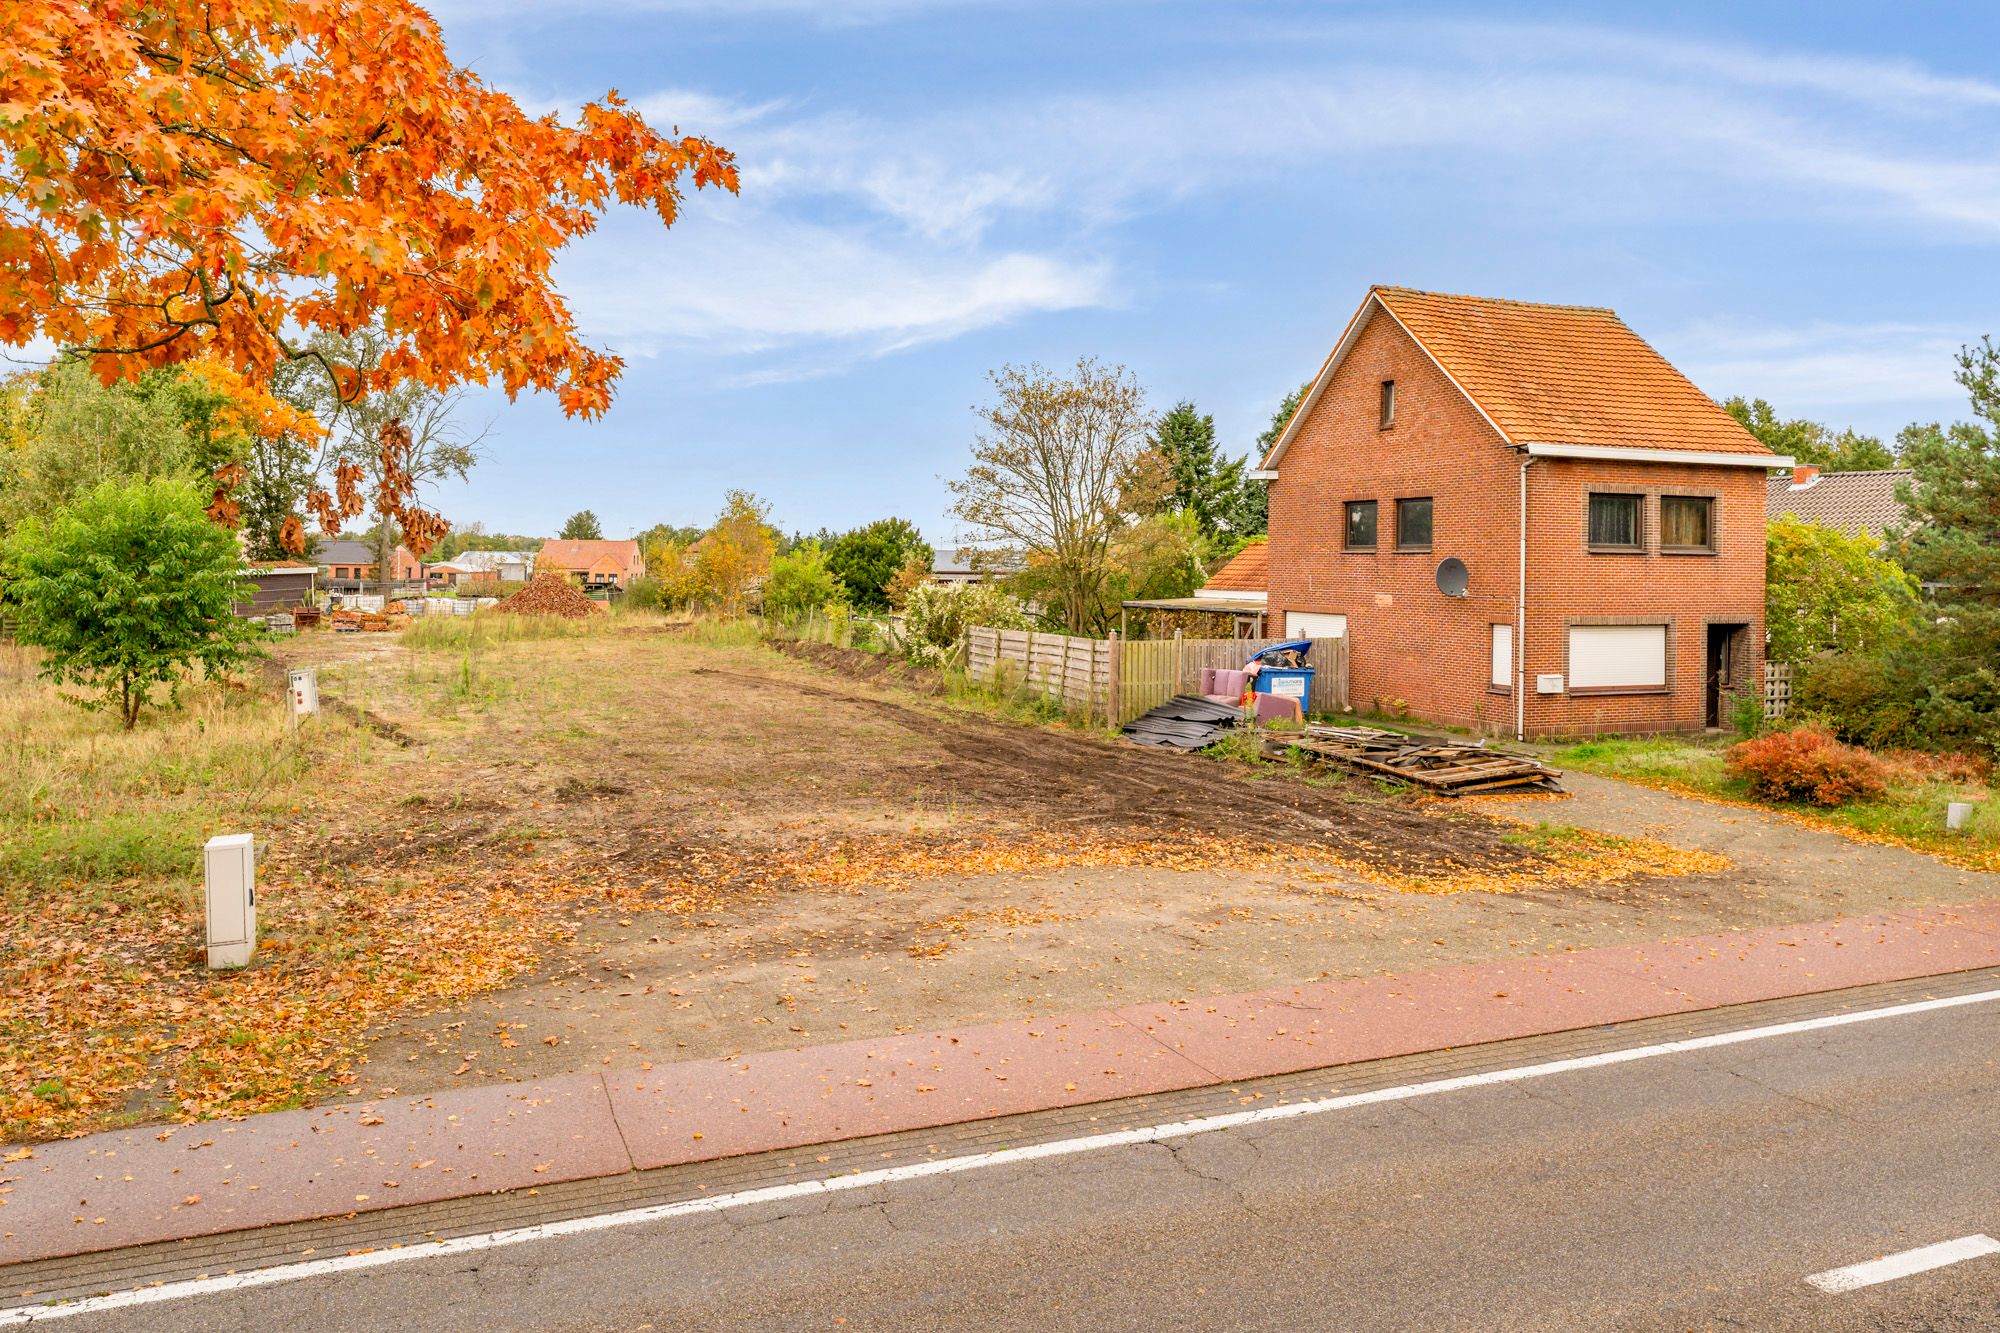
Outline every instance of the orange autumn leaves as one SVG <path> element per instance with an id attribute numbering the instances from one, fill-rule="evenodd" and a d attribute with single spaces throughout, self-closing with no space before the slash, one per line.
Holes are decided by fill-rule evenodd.
<path id="1" fill-rule="evenodd" d="M 686 187 L 738 188 L 732 154 L 701 137 L 659 133 L 612 93 L 573 118 L 534 117 L 449 59 L 436 21 L 409 0 L 44 0 L 11 7 L 0 41 L 0 181 L 16 205 L 0 217 L 0 344 L 41 339 L 90 352 L 107 378 L 205 356 L 260 386 L 303 343 L 296 333 L 382 325 L 393 345 L 367 377 L 342 386 L 349 396 L 413 377 L 433 387 L 497 380 L 512 395 L 525 388 L 556 393 L 566 412 L 590 417 L 605 410 L 622 362 L 584 345 L 551 273 L 555 256 L 615 202 L 647 208 L 671 225 Z"/>

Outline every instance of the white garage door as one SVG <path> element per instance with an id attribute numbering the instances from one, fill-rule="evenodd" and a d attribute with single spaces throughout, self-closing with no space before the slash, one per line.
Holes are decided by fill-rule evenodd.
<path id="1" fill-rule="evenodd" d="M 1346 637 L 1347 617 L 1343 614 L 1298 612 L 1289 610 L 1286 615 L 1286 635 L 1288 639 L 1311 638 L 1329 639 Z"/>
<path id="2" fill-rule="evenodd" d="M 1572 626 L 1569 631 L 1569 688 L 1574 689 L 1597 688 L 1642 688 L 1663 687 L 1666 683 L 1666 625 L 1616 625 L 1612 626 Z"/>

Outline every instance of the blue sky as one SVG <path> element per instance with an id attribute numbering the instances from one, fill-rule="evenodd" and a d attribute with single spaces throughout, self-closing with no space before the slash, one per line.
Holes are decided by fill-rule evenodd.
<path id="1" fill-rule="evenodd" d="M 1230 450 L 1247 450 L 1281 395 L 1312 373 L 1370 282 L 1612 307 L 1711 394 L 1766 396 L 1782 411 L 1889 435 L 1906 422 L 1961 414 L 1950 354 L 2000 325 L 2000 80 L 1983 57 L 2000 46 L 2000 11 L 1990 6 L 1711 3 L 1511 6 L 951 0 L 437 0 L 453 55 L 531 107 L 560 109 L 615 87 L 657 119 L 732 147 L 744 172 L 741 196 L 697 195 L 671 232 L 639 213 L 615 212 L 557 268 L 588 338 L 628 358 L 615 408 L 598 423 L 566 422 L 552 401 L 477 395 L 466 417 L 493 428 L 474 478 L 435 496 L 449 518 L 540 534 L 587 506 L 618 536 L 657 522 L 705 523 L 731 486 L 762 494 L 786 529 L 844 528 L 892 512 L 950 540 L 945 479 L 962 472 L 987 369 L 1006 362 L 1068 363 L 1085 353 L 1130 365 L 1160 409 L 1186 397 L 1213 414 Z"/>

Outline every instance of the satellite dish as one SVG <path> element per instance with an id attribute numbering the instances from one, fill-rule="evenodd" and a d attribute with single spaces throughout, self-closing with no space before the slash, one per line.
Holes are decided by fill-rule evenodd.
<path id="1" fill-rule="evenodd" d="M 1461 598 L 1468 595 L 1469 583 L 1469 572 L 1465 562 L 1455 557 L 1450 557 L 1442 561 L 1437 568 L 1435 578 L 1439 591 L 1449 597 Z"/>

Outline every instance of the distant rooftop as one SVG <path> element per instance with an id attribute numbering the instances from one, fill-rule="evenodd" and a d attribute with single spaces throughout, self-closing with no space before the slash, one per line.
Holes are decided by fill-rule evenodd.
<path id="1" fill-rule="evenodd" d="M 1789 514 L 1803 521 L 1820 524 L 1853 536 L 1865 531 L 1878 537 L 1907 523 L 1907 512 L 1896 496 L 1897 486 L 1911 477 L 1911 469 L 1829 472 L 1803 468 L 1771 476 L 1767 482 L 1767 515 L 1773 519 Z"/>

